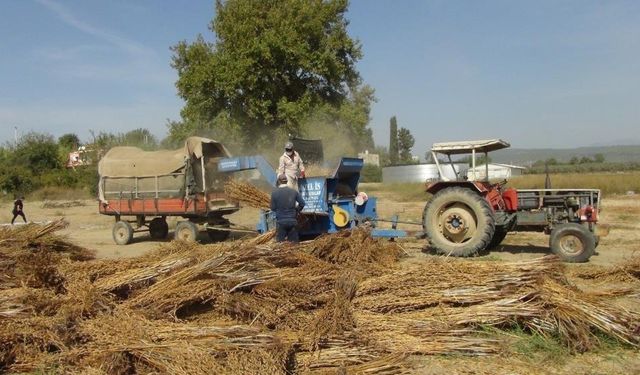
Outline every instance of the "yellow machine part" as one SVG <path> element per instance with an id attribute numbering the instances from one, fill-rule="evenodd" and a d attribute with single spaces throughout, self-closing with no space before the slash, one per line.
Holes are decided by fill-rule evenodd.
<path id="1" fill-rule="evenodd" d="M 345 210 L 334 204 L 333 209 L 334 213 L 333 216 L 333 220 L 336 226 L 341 227 L 342 227 L 346 226 L 349 222 L 350 218 L 349 213 Z"/>

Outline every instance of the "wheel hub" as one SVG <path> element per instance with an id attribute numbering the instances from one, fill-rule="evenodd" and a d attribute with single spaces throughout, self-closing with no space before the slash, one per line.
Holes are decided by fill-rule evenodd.
<path id="1" fill-rule="evenodd" d="M 467 230 L 464 219 L 458 215 L 456 214 L 450 214 L 445 220 L 445 225 L 447 229 L 450 233 L 461 233 Z"/>
<path id="2" fill-rule="evenodd" d="M 453 243 L 462 243 L 468 241 L 475 234 L 477 225 L 475 217 L 472 211 L 468 206 L 461 204 L 454 204 L 454 205 L 447 207 L 440 211 L 438 223 L 441 234 L 449 241 Z"/>
<path id="3" fill-rule="evenodd" d="M 584 251 L 584 246 L 581 240 L 576 236 L 571 234 L 567 234 L 560 239 L 560 246 L 563 252 L 567 254 L 572 255 L 578 254 Z"/>

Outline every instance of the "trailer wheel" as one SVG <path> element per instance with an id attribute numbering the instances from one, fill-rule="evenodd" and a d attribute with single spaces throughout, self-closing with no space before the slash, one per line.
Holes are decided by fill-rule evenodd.
<path id="1" fill-rule="evenodd" d="M 132 241 L 133 237 L 133 229 L 131 225 L 125 221 L 117 221 L 114 225 L 112 232 L 113 238 L 116 244 L 120 245 L 124 245 L 128 244 Z"/>
<path id="2" fill-rule="evenodd" d="M 468 189 L 457 187 L 451 187 L 442 190 L 435 195 L 426 205 L 423 212 L 423 227 L 431 247 L 438 253 L 456 256 L 468 256 L 475 255 L 487 247 L 494 235 L 495 227 L 495 219 L 493 211 L 486 200 L 476 193 Z"/>
<path id="3" fill-rule="evenodd" d="M 168 225 L 165 219 L 161 218 L 154 218 L 149 224 L 149 231 L 151 238 L 156 239 L 165 239 L 168 234 Z"/>
<path id="4" fill-rule="evenodd" d="M 197 225 L 189 221 L 182 221 L 177 224 L 175 231 L 175 240 L 181 240 L 187 242 L 195 242 L 197 238 L 198 232 Z"/>
<path id="5" fill-rule="evenodd" d="M 558 225 L 551 231 L 549 243 L 552 252 L 560 257 L 564 262 L 577 263 L 587 262 L 590 257 L 594 254 L 596 243 L 595 237 L 587 228 L 582 225 L 573 223 L 567 223 Z"/>

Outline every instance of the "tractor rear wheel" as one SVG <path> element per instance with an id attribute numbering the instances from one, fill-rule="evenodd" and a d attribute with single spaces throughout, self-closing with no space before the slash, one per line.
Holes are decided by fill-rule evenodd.
<path id="1" fill-rule="evenodd" d="M 549 241 L 551 250 L 554 254 L 558 255 L 564 262 L 577 263 L 587 262 L 590 257 L 595 253 L 596 241 L 595 237 L 585 226 L 574 223 L 558 224 L 551 232 Z"/>
<path id="2" fill-rule="evenodd" d="M 149 231 L 151 238 L 156 239 L 165 239 L 168 234 L 168 225 L 165 219 L 161 218 L 154 218 L 149 224 Z"/>
<path id="3" fill-rule="evenodd" d="M 476 255 L 487 247 L 494 235 L 495 227 L 495 217 L 493 211 L 486 200 L 478 194 L 469 189 L 458 187 L 452 187 L 441 190 L 426 204 L 423 213 L 423 228 L 431 246 L 437 253 L 455 256 L 467 256 Z"/>
<path id="4" fill-rule="evenodd" d="M 188 221 L 182 221 L 177 224 L 175 231 L 175 239 L 187 242 L 195 242 L 197 238 L 198 233 L 198 229 L 195 223 Z"/>
<path id="5" fill-rule="evenodd" d="M 114 225 L 112 232 L 113 238 L 116 244 L 120 245 L 124 245 L 128 244 L 132 241 L 133 237 L 133 229 L 131 225 L 125 221 L 117 221 Z"/>

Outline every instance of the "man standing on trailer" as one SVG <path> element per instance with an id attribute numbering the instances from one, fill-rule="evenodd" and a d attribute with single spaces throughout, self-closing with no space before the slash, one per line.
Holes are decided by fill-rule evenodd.
<path id="1" fill-rule="evenodd" d="M 277 228 L 276 237 L 277 242 L 282 242 L 286 239 L 291 242 L 295 243 L 299 242 L 299 238 L 297 230 L 297 214 L 304 208 L 305 203 L 298 191 L 288 186 L 288 179 L 284 174 L 278 175 L 277 188 L 271 193 L 271 210 L 276 213 Z"/>
<path id="2" fill-rule="evenodd" d="M 279 160 L 278 175 L 284 174 L 287 179 L 287 185 L 293 189 L 298 190 L 298 178 L 305 178 L 305 168 L 303 162 L 298 153 L 294 149 L 293 143 L 289 141 L 285 145 L 285 151 Z"/>

